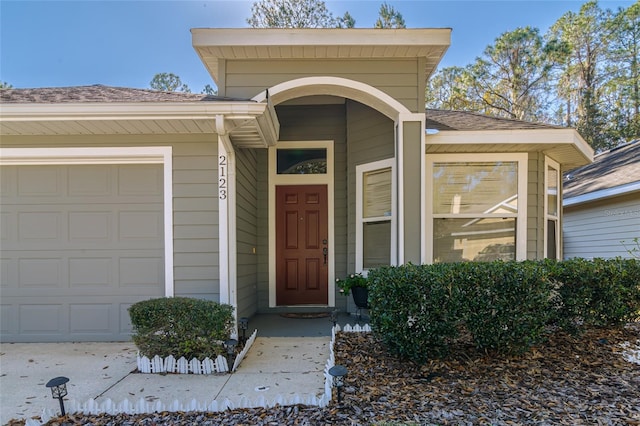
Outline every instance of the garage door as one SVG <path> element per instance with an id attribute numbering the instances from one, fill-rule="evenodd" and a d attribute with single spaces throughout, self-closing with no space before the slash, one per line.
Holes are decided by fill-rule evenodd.
<path id="1" fill-rule="evenodd" d="M 164 296 L 163 203 L 163 167 L 159 164 L 60 165 L 0 166 L 1 201 L 0 220 L 1 253 L 0 276 L 0 319 L 2 342 L 113 341 L 130 339 L 131 327 L 127 310 L 135 301 Z"/>

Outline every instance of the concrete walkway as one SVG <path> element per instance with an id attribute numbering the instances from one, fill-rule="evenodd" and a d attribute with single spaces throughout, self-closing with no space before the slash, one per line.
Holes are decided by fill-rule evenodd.
<path id="1" fill-rule="evenodd" d="M 58 402 L 51 397 L 50 390 L 44 386 L 53 377 L 64 376 L 69 378 L 67 399 L 83 403 L 92 398 L 98 403 L 110 398 L 115 404 L 127 399 L 133 403 L 141 398 L 149 402 L 158 401 L 168 404 L 175 400 L 186 403 L 194 399 L 200 402 L 223 401 L 227 398 L 232 401 L 238 401 L 243 397 L 253 400 L 263 397 L 269 401 L 277 396 L 305 395 L 312 394 L 319 396 L 324 392 L 324 366 L 329 356 L 329 336 L 317 337 L 258 337 L 236 373 L 213 375 L 141 374 L 136 372 L 136 347 L 131 343 L 0 344 L 0 424 L 6 424 L 11 418 L 28 418 L 41 415 L 44 408 L 59 411 Z"/>

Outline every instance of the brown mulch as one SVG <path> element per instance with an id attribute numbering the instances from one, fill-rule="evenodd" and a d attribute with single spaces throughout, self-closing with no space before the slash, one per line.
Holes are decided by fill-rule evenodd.
<path id="1" fill-rule="evenodd" d="M 370 333 L 338 333 L 335 347 L 337 363 L 348 367 L 342 403 L 334 402 L 326 408 L 299 406 L 234 410 L 221 413 L 161 413 L 131 416 L 85 415 L 77 414 L 50 421 L 47 425 L 189 425 L 334 425 L 405 424 L 470 425 L 481 424 L 506 425 L 640 425 L 640 365 L 624 361 L 620 344 L 627 341 L 637 342 L 640 337 L 640 323 L 626 328 L 590 329 L 578 338 L 561 333 L 551 337 L 548 342 L 519 357 L 495 356 L 477 351 L 470 345 L 460 344 L 454 348 L 448 360 L 434 360 L 422 366 L 400 361 L 386 353 L 382 344 Z"/>

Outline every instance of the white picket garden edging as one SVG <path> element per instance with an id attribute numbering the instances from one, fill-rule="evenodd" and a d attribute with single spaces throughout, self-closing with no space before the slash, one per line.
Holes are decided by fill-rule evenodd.
<path id="1" fill-rule="evenodd" d="M 183 357 L 176 360 L 171 354 L 164 359 L 157 355 L 150 359 L 148 357 L 137 354 L 137 366 L 140 373 L 158 373 L 189 374 L 209 374 L 229 372 L 229 367 L 227 359 L 220 354 L 214 361 L 208 357 L 201 361 L 196 358 L 191 359 L 190 361 Z M 251 346 L 254 342 L 257 334 L 257 328 L 248 339 L 242 351 L 237 355 L 232 366 L 231 372 L 235 371 L 242 361 Z"/>
<path id="2" fill-rule="evenodd" d="M 334 345 L 337 332 L 371 332 L 369 324 L 352 326 L 347 324 L 342 329 L 339 325 L 333 326 L 329 348 L 329 357 L 324 367 L 325 387 L 324 393 L 320 396 L 311 394 L 286 396 L 277 395 L 274 399 L 268 399 L 262 396 L 254 400 L 242 396 L 232 400 L 227 398 L 221 401 L 214 400 L 205 402 L 194 399 L 186 402 L 175 401 L 167 403 L 158 400 L 154 401 L 148 401 L 142 398 L 132 402 L 126 399 L 118 403 L 108 399 L 99 403 L 92 399 L 82 403 L 72 400 L 65 402 L 68 413 L 105 414 L 111 415 L 120 414 L 142 414 L 166 411 L 173 412 L 185 412 L 202 411 L 217 412 L 239 408 L 250 408 L 298 405 L 325 407 L 330 403 L 332 396 L 333 377 L 328 373 L 329 369 L 335 365 Z M 162 358 L 157 356 L 151 359 L 144 357 L 138 357 L 138 369 L 142 372 L 152 373 L 185 371 L 192 374 L 212 374 L 212 372 L 228 372 L 228 364 L 224 357 L 218 356 L 216 360 L 205 358 L 202 362 L 195 359 L 188 361 L 183 358 L 176 360 L 172 357 Z M 55 409 L 43 409 L 41 420 L 31 419 L 26 419 L 26 426 L 40 426 L 53 418 L 59 417 Z M 243 350 L 237 355 L 233 365 L 232 371 L 236 370 L 256 338 L 257 329 L 247 340 Z"/>

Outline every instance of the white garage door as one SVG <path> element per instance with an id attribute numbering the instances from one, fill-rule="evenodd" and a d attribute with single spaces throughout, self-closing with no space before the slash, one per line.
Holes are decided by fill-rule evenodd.
<path id="1" fill-rule="evenodd" d="M 1 341 L 8 342 L 105 341 L 129 340 L 131 328 L 127 308 L 137 301 L 164 296 L 163 203 L 163 166 L 158 164 L 0 166 L 1 199 L 0 222 L 1 251 L 0 278 Z"/>

